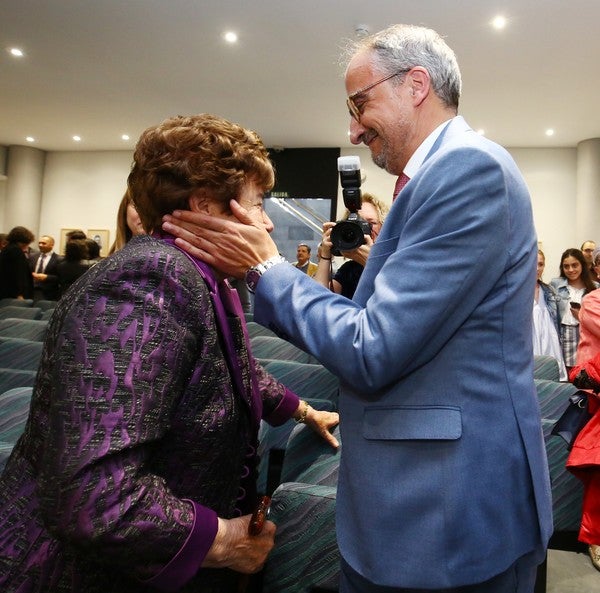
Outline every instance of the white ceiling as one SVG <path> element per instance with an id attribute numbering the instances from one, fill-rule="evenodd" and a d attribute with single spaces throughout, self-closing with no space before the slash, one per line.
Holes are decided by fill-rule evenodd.
<path id="1" fill-rule="evenodd" d="M 46 150 L 102 150 L 131 149 L 141 130 L 172 115 L 208 112 L 219 114 L 258 131 L 268 146 L 295 147 L 349 147 L 343 80 L 338 60 L 343 40 L 353 36 L 357 25 L 366 24 L 372 33 L 396 22 L 423 24 L 439 31 L 456 52 L 463 75 L 463 97 L 460 110 L 474 128 L 483 128 L 487 136 L 509 147 L 572 147 L 584 139 L 600 137 L 600 80 L 598 63 L 600 56 L 600 0 L 254 0 L 0 0 L 0 145 L 24 145 L 28 134 L 36 138 L 34 146 Z M 506 30 L 499 32 L 490 28 L 490 20 L 499 13 L 509 18 Z M 222 33 L 229 29 L 237 31 L 240 40 L 234 47 L 222 41 Z M 23 48 L 27 56 L 17 60 L 4 51 L 13 45 Z M 544 134 L 547 127 L 557 131 L 550 139 Z M 132 137 L 128 143 L 119 139 L 124 132 Z M 83 138 L 77 145 L 71 138 L 76 133 Z"/>

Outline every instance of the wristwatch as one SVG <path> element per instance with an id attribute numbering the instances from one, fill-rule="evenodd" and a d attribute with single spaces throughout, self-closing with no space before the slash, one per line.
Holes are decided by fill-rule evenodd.
<path id="1" fill-rule="evenodd" d="M 255 293 L 258 282 L 260 278 L 267 270 L 276 265 L 282 263 L 286 263 L 286 259 L 281 254 L 276 256 L 272 257 L 265 261 L 249 268 L 245 275 L 245 282 L 247 287 L 250 292 Z"/>

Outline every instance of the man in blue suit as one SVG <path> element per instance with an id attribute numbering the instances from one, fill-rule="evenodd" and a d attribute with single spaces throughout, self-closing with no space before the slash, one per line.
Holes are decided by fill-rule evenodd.
<path id="1" fill-rule="evenodd" d="M 352 143 L 368 145 L 375 164 L 408 181 L 395 201 L 375 243 L 352 301 L 331 293 L 288 265 L 282 265 L 275 245 L 233 202 L 231 222 L 187 214 L 169 219 L 164 226 L 185 240 L 186 248 L 225 273 L 245 278 L 255 292 L 255 319 L 318 357 L 341 381 L 340 406 L 342 449 L 337 505 L 337 535 L 342 558 L 341 591 L 350 592 L 443 591 L 489 593 L 532 593 L 537 563 L 542 562 L 552 527 L 550 487 L 533 374 L 531 319 L 537 248 L 528 191 L 514 162 L 505 150 L 474 132 L 457 113 L 461 81 L 454 53 L 434 31 L 399 24 L 360 42 L 348 62 L 346 77 Z"/>

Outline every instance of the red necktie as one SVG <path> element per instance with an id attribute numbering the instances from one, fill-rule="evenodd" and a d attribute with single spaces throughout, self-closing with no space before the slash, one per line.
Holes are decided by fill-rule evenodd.
<path id="1" fill-rule="evenodd" d="M 395 200 L 400 192 L 408 182 L 411 179 L 403 172 L 398 178 L 396 182 L 393 194 L 393 201 Z"/>

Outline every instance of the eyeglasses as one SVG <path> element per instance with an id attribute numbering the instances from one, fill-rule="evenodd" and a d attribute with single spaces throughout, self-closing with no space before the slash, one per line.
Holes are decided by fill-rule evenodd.
<path id="1" fill-rule="evenodd" d="M 350 114 L 359 124 L 362 113 L 360 108 L 354 103 L 354 99 L 358 96 L 372 89 L 378 85 L 396 76 L 409 72 L 412 69 L 402 69 L 386 76 L 380 79 L 375 82 L 360 89 L 348 96 L 346 102 Z"/>

